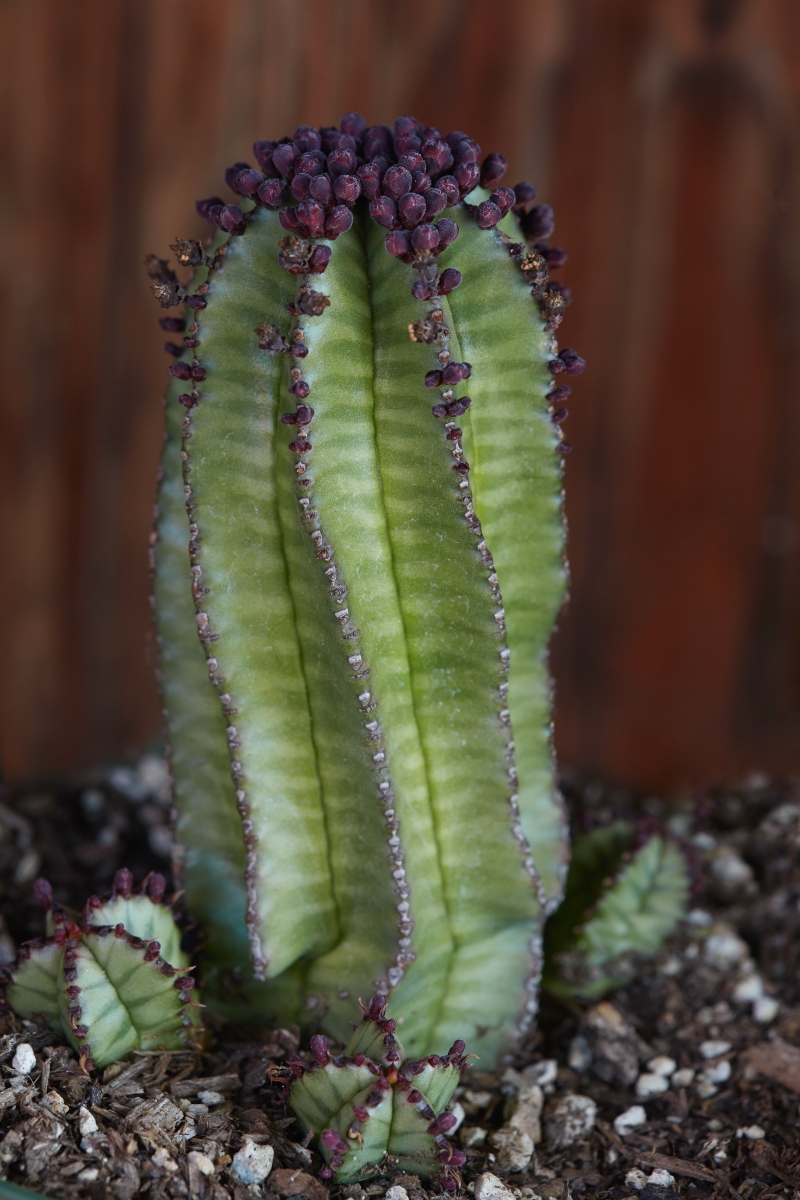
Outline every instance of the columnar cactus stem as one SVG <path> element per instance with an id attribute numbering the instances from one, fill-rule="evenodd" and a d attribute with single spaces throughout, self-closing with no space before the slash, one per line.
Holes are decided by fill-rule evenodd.
<path id="1" fill-rule="evenodd" d="M 560 896 L 567 850 L 562 811 L 553 785 L 546 644 L 564 589 L 559 461 L 565 386 L 554 388 L 554 376 L 584 366 L 572 350 L 557 355 L 553 336 L 568 294 L 546 280 L 552 218 L 546 206 L 531 207 L 532 187 L 498 188 L 505 164 L 459 132 L 447 136 L 402 117 L 390 132 L 349 113 L 338 130 L 301 128 L 280 143 L 255 143 L 261 172 L 237 163 L 225 179 L 244 199 L 239 206 L 204 200 L 198 207 L 220 229 L 209 250 L 178 242 L 178 259 L 196 270 L 185 288 L 159 259 L 150 264 L 163 305 L 187 303 L 185 350 L 170 372 L 185 390 L 168 398 L 168 436 L 158 524 L 156 589 L 165 697 L 189 902 L 209 927 L 209 952 L 253 1013 L 316 1019 L 338 1037 L 346 1030 L 350 996 L 388 991 L 412 1053 L 466 1036 L 487 1060 L 527 1027 L 535 1009 L 541 921 Z M 215 705 L 189 627 L 189 583 Z M 246 926 L 255 980 L 246 984 L 242 931 Z M 232 838 L 234 806 L 240 813 L 243 845 Z M 530 251 L 518 241 L 520 224 L 536 242 Z M 178 519 L 181 500 L 188 506 L 188 530 Z"/>

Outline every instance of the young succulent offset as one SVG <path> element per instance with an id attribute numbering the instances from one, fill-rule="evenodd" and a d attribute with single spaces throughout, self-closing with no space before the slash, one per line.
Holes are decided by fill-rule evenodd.
<path id="1" fill-rule="evenodd" d="M 41 878 L 34 886 L 36 897 L 47 914 L 48 936 L 21 945 L 16 965 L 1 969 L 5 1000 L 19 1016 L 43 1015 L 77 1049 L 84 1069 L 106 1066 L 133 1050 L 179 1049 L 196 1044 L 200 1033 L 199 1006 L 187 956 L 180 950 L 180 934 L 169 907 L 162 902 L 165 886 L 163 875 L 151 874 L 135 895 L 131 873 L 124 869 L 117 872 L 109 898 L 90 897 L 80 917 L 57 906 L 49 883 Z"/>
<path id="2" fill-rule="evenodd" d="M 584 369 L 574 350 L 557 351 L 554 335 L 570 295 L 547 276 L 566 256 L 548 243 L 553 216 L 529 184 L 500 187 L 506 164 L 461 132 L 446 134 L 403 116 L 389 130 L 349 113 L 337 129 L 301 127 L 279 142 L 256 142 L 257 169 L 238 162 L 225 174 L 240 203 L 211 198 L 197 208 L 217 229 L 209 246 L 181 240 L 172 247 L 193 278 L 184 285 L 162 259 L 149 260 L 155 293 L 165 308 L 185 304 L 186 317 L 164 317 L 162 328 L 185 337 L 165 348 L 174 355 L 155 549 L 155 587 L 164 695 L 188 905 L 206 927 L 207 995 L 231 1015 L 311 1022 L 344 1040 L 353 996 L 389 993 L 409 1051 L 417 1056 L 466 1036 L 485 1064 L 529 1027 L 535 1011 L 543 916 L 559 902 L 567 855 L 564 817 L 553 779 L 547 642 L 565 590 L 560 471 L 566 376 Z"/>
<path id="3" fill-rule="evenodd" d="M 460 1182 L 455 1170 L 465 1162 L 465 1154 L 450 1144 L 445 1135 L 457 1125 L 457 1118 L 445 1110 L 467 1064 L 464 1041 L 457 1040 L 446 1055 L 407 1060 L 403 1048 L 395 1036 L 396 1022 L 385 1017 L 386 998 L 378 994 L 372 999 L 342 1056 L 331 1057 L 327 1039 L 318 1033 L 312 1039 L 313 1066 L 294 1056 L 289 1065 L 294 1078 L 289 1090 L 289 1103 L 305 1129 L 315 1134 L 326 1165 L 320 1174 L 341 1184 L 364 1180 L 379 1172 L 404 1171 L 435 1179 L 447 1192 L 456 1190 Z"/>

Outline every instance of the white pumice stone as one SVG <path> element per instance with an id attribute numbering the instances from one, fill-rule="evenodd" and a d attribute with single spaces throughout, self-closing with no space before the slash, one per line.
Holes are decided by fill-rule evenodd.
<path id="1" fill-rule="evenodd" d="M 762 1024 L 769 1024 L 777 1017 L 780 1006 L 779 1002 L 776 998 L 769 996 L 762 996 L 756 1000 L 753 1006 L 753 1016 L 755 1021 Z"/>
<path id="2" fill-rule="evenodd" d="M 732 994 L 733 1000 L 738 1003 L 748 1003 L 760 1000 L 764 994 L 764 984 L 760 975 L 754 972 L 738 982 L 734 988 Z"/>
<path id="3" fill-rule="evenodd" d="M 690 1086 L 694 1079 L 695 1075 L 695 1070 L 691 1068 L 681 1068 L 671 1076 L 670 1081 L 672 1087 L 678 1089 Z"/>
<path id="4" fill-rule="evenodd" d="M 87 1107 L 81 1106 L 79 1110 L 78 1119 L 78 1125 L 81 1136 L 85 1137 L 98 1131 L 98 1124 L 95 1117 Z"/>
<path id="5" fill-rule="evenodd" d="M 705 1059 L 710 1059 L 715 1058 L 727 1053 L 732 1047 L 731 1043 L 725 1040 L 711 1039 L 702 1042 L 699 1047 L 701 1055 Z"/>
<path id="6" fill-rule="evenodd" d="M 748 1140 L 761 1140 L 765 1138 L 765 1130 L 760 1126 L 755 1124 L 745 1127 L 740 1127 L 736 1134 L 737 1138 L 744 1138 Z"/>
<path id="7" fill-rule="evenodd" d="M 258 1184 L 262 1183 L 271 1172 L 274 1160 L 274 1148 L 267 1144 L 257 1144 L 250 1137 L 245 1137 L 242 1147 L 234 1156 L 230 1168 L 230 1173 L 237 1181 L 247 1185 Z"/>
<path id="8" fill-rule="evenodd" d="M 648 1069 L 651 1073 L 669 1078 L 674 1073 L 677 1068 L 677 1062 L 673 1058 L 663 1055 L 659 1055 L 648 1061 L 646 1065 Z"/>
<path id="9" fill-rule="evenodd" d="M 12 1069 L 24 1075 L 28 1075 L 36 1068 L 36 1056 L 30 1044 L 22 1042 L 18 1045 L 15 1051 L 12 1061 Z"/>
<path id="10" fill-rule="evenodd" d="M 642 1097 L 648 1097 L 658 1095 L 668 1090 L 669 1086 L 669 1080 L 665 1076 L 653 1073 L 643 1073 L 638 1078 L 636 1082 L 635 1089 L 636 1095 Z"/>
<path id="11" fill-rule="evenodd" d="M 513 1193 L 498 1177 L 490 1172 L 486 1172 L 476 1178 L 474 1190 L 475 1200 L 514 1200 Z"/>
<path id="12" fill-rule="evenodd" d="M 746 942 L 732 931 L 723 931 L 710 934 L 705 943 L 703 954 L 705 961 L 710 965 L 721 971 L 727 971 L 749 957 L 749 948 Z"/>
<path id="13" fill-rule="evenodd" d="M 613 1127 L 615 1131 L 619 1136 L 623 1137 L 633 1129 L 647 1123 L 647 1115 L 643 1106 L 639 1105 L 635 1105 L 630 1107 L 616 1117 L 613 1122 Z"/>

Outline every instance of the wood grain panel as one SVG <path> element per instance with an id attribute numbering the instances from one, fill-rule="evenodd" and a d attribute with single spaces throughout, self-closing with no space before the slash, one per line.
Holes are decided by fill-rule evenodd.
<path id="1" fill-rule="evenodd" d="M 562 275 L 576 294 L 563 334 L 590 362 L 575 388 L 567 475 L 573 583 L 553 651 L 559 686 L 557 737 L 561 761 L 642 786 L 669 787 L 756 765 L 774 771 L 800 767 L 800 420 L 798 347 L 800 11 L 792 0 L 507 0 L 501 11 L 487 0 L 179 0 L 6 0 L 0 6 L 4 251 L 2 334 L 8 630 L 3 671 L 7 779 L 41 777 L 115 759 L 160 736 L 149 617 L 146 552 L 161 426 L 162 340 L 141 266 L 145 253 L 203 231 L 191 205 L 194 197 L 220 191 L 225 164 L 249 156 L 254 137 L 280 135 L 301 122 L 332 122 L 352 107 L 381 122 L 405 111 L 472 132 L 484 146 L 509 155 L 511 181 L 531 177 L 557 209 L 557 240 L 572 256 Z"/>

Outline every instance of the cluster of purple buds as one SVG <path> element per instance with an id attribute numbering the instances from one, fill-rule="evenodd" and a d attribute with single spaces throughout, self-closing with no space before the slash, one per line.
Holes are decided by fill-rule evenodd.
<path id="1" fill-rule="evenodd" d="M 473 212 L 479 228 L 492 228 L 512 209 L 522 214 L 524 221 L 548 237 L 547 205 L 529 208 L 536 194 L 533 185 L 523 182 L 512 188 L 498 186 L 507 169 L 506 158 L 493 152 L 481 160 L 481 147 L 463 131 L 443 132 L 410 116 L 399 117 L 392 126 L 368 125 L 359 113 L 347 113 L 337 128 L 300 125 L 289 138 L 257 141 L 253 147 L 259 170 L 244 162 L 235 163 L 225 171 L 225 182 L 233 191 L 257 204 L 279 211 L 282 226 L 302 239 L 335 239 L 353 225 L 352 205 L 363 195 L 373 221 L 390 231 L 385 242 L 389 253 L 420 268 L 411 293 L 419 300 L 450 293 L 461 281 L 461 274 L 452 266 L 439 274 L 433 261 L 458 235 L 458 225 L 449 218 L 437 219 L 443 211 L 466 197 L 478 184 L 492 192 Z M 239 206 L 215 196 L 196 203 L 199 214 L 233 236 L 244 233 L 247 219 Z M 318 274 L 324 271 L 328 259 L 315 264 Z"/>

